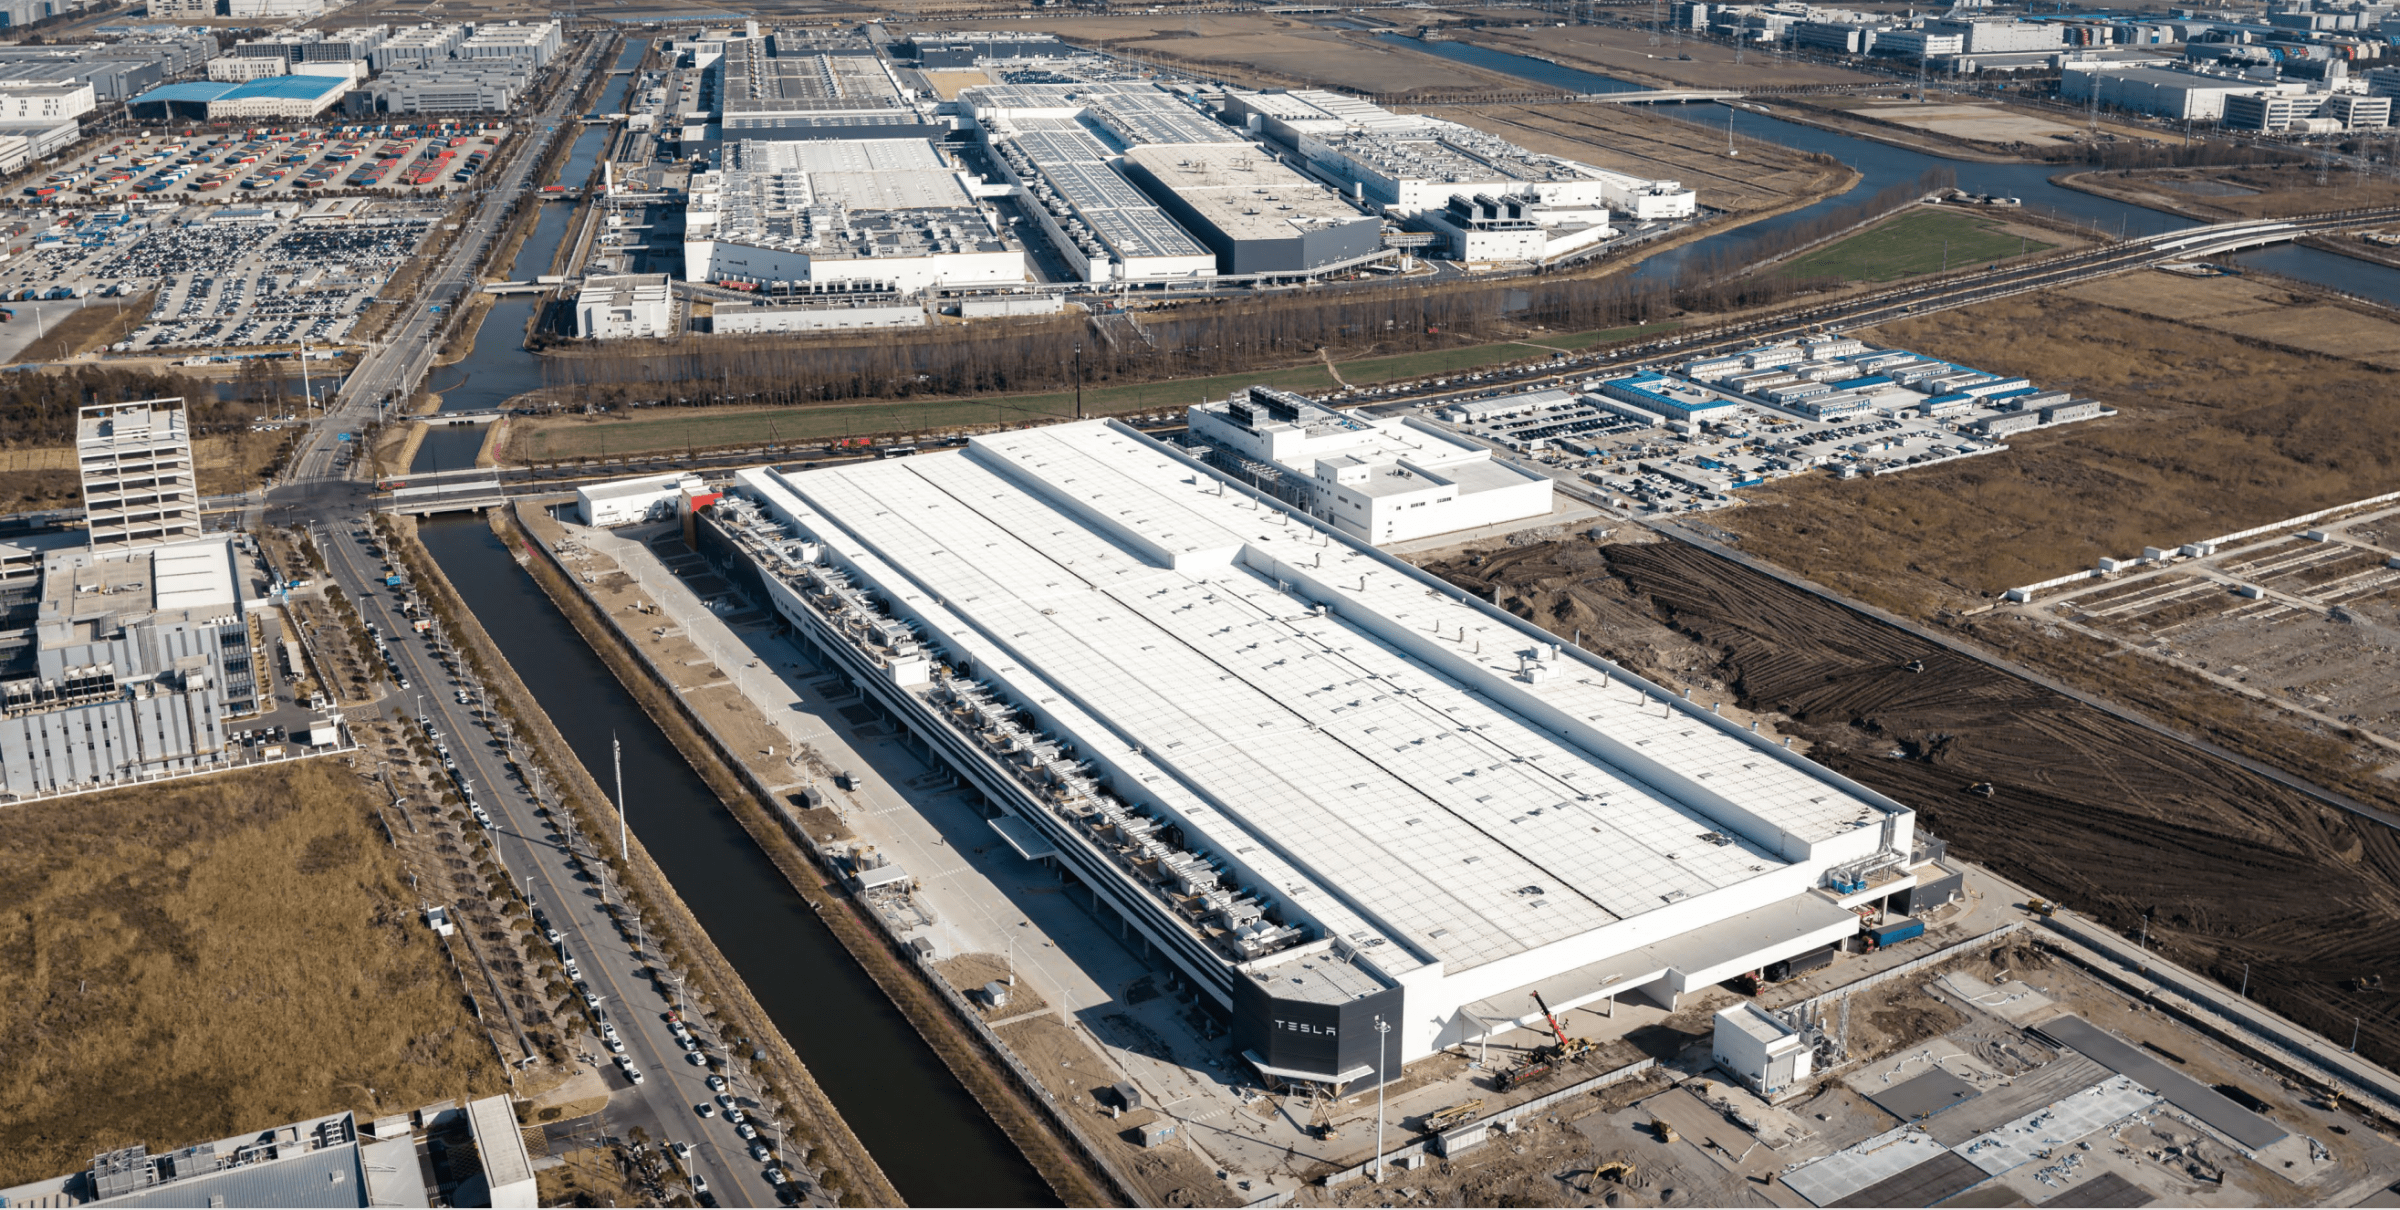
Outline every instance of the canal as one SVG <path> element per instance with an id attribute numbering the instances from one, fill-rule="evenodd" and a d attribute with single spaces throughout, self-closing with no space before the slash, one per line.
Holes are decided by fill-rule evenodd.
<path id="1" fill-rule="evenodd" d="M 523 347 L 523 336 L 542 302 L 541 294 L 506 295 L 489 307 L 466 356 L 456 363 L 436 368 L 428 377 L 428 389 L 441 397 L 440 411 L 481 411 L 499 408 L 507 399 L 542 386 L 542 362 Z M 568 234 L 575 207 L 564 202 L 542 204 L 534 226 L 521 245 L 508 274 L 510 280 L 531 281 L 552 271 L 557 251 Z M 436 429 L 426 435 L 408 469 L 412 475 L 472 468 L 489 430 L 483 425 Z M 579 131 L 557 175 L 538 184 L 585 185 L 612 137 L 613 125 L 593 124 Z M 650 46 L 647 39 L 629 39 L 615 63 L 615 75 L 590 113 L 617 113 Z"/>
<path id="2" fill-rule="evenodd" d="M 428 550 L 595 780 L 607 785 L 612 741 L 621 740 L 629 826 L 906 1201 L 914 1206 L 1057 1205 L 1057 1197 L 830 932 L 478 515 L 431 520 L 421 530 Z"/>

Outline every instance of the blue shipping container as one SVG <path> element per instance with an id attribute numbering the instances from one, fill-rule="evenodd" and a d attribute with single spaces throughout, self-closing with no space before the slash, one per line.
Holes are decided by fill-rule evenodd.
<path id="1" fill-rule="evenodd" d="M 1879 948 L 1924 935 L 1926 930 L 1923 921 L 1915 919 L 1904 919 L 1868 929 L 1867 934 Z"/>

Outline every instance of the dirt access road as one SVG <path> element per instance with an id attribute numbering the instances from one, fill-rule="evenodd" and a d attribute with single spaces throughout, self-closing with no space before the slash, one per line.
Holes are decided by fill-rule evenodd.
<path id="1" fill-rule="evenodd" d="M 1745 709 L 1784 715 L 1778 729 L 1808 741 L 1817 760 L 1919 809 L 1924 827 L 1949 840 L 1957 853 L 2131 933 L 2150 912 L 2149 936 L 2176 959 L 2237 986 L 2247 964 L 2252 997 L 2338 1041 L 2361 1019 L 2360 1050 L 2386 1065 L 2400 1059 L 2400 1005 L 2355 981 L 2389 968 L 2400 953 L 2400 836 L 2094 708 L 1683 544 L 1600 545 L 1581 539 L 1456 552 L 1428 561 L 1427 568 L 1565 636 L 1580 630 L 1588 647 L 1700 696 L 1716 687 Z"/>

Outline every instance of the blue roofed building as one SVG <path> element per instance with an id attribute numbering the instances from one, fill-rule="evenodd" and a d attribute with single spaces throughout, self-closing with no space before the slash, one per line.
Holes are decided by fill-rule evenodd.
<path id="1" fill-rule="evenodd" d="M 239 82 L 191 81 L 160 85 L 128 101 L 130 116 L 137 120 L 185 120 L 208 121 L 260 118 L 310 118 L 333 106 L 353 85 L 344 76 L 286 75 Z"/>
<path id="2" fill-rule="evenodd" d="M 1709 413 L 1738 406 L 1738 402 L 1687 382 L 1656 371 L 1644 371 L 1631 376 L 1606 382 L 1600 389 L 1604 397 L 1635 406 L 1675 420 L 1691 421 L 1701 419 Z"/>

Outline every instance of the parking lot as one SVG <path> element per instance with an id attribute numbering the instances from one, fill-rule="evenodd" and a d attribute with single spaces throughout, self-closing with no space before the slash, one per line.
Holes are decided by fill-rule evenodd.
<path id="1" fill-rule="evenodd" d="M 508 129 L 498 124 L 388 124 L 135 134 L 107 143 L 22 188 L 21 197 L 32 203 L 69 207 L 130 203 L 182 204 L 197 197 L 212 201 L 286 200 L 345 189 L 392 190 L 402 194 L 438 196 L 469 185 L 508 137 Z"/>
<path id="2" fill-rule="evenodd" d="M 38 232 L 28 250 L 0 267 L 0 297 L 120 298 L 157 292 L 148 320 L 115 347 L 122 352 L 343 342 L 382 288 L 412 256 L 444 211 L 440 202 L 375 201 L 316 216 L 297 204 L 261 209 L 191 206 L 150 214 L 103 213 Z"/>

